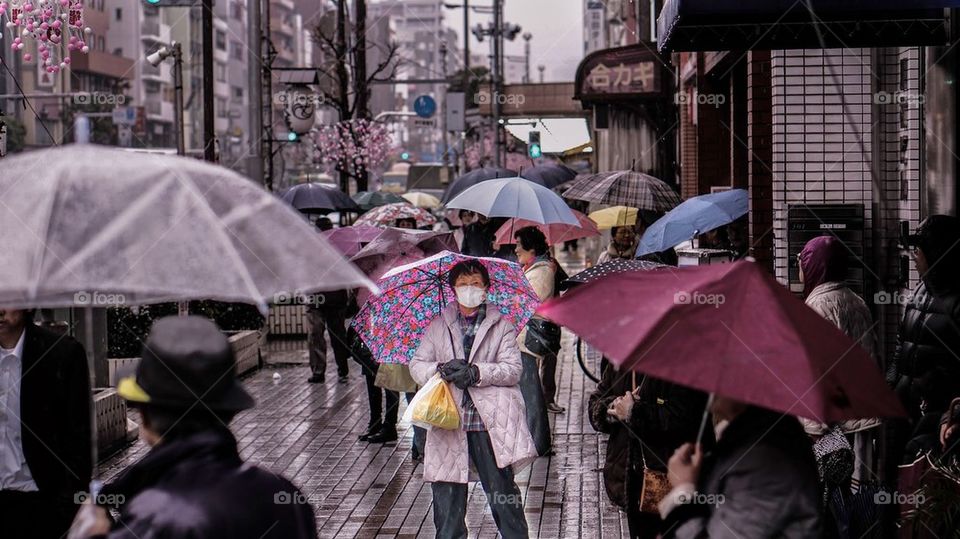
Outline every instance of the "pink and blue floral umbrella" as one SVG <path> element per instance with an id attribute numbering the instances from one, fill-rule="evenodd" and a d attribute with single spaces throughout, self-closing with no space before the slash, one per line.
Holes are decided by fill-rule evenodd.
<path id="1" fill-rule="evenodd" d="M 394 268 L 377 281 L 382 294 L 369 298 L 353 321 L 354 327 L 379 363 L 408 364 L 413 357 L 428 326 L 448 304 L 456 301 L 454 292 L 447 283 L 447 275 L 456 263 L 475 257 L 445 251 L 414 263 Z M 531 318 L 539 304 L 537 295 L 527 280 L 521 267 L 516 263 L 494 258 L 476 258 L 487 268 L 491 281 L 486 303 L 496 305 L 502 315 L 519 331 Z"/>

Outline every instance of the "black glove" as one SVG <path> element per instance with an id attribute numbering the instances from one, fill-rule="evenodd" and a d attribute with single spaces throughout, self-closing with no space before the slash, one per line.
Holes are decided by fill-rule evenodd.
<path id="1" fill-rule="evenodd" d="M 476 365 L 464 364 L 462 367 L 458 366 L 456 370 L 450 373 L 448 381 L 452 383 L 462 390 L 475 385 L 479 382 L 480 376 L 479 369 Z"/>
<path id="2" fill-rule="evenodd" d="M 462 359 L 454 359 L 447 362 L 439 364 L 438 367 L 441 377 L 445 381 L 452 381 L 451 378 L 454 374 L 467 367 L 469 365 Z"/>

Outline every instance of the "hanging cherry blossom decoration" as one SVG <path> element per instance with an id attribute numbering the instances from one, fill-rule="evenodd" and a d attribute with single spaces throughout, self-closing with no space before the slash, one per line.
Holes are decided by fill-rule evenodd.
<path id="1" fill-rule="evenodd" d="M 6 28 L 12 30 L 15 36 L 10 46 L 11 50 L 21 52 L 23 61 L 28 62 L 34 61 L 33 47 L 26 47 L 32 41 L 36 43 L 36 59 L 47 72 L 53 74 L 69 68 L 71 51 L 89 52 L 86 36 L 92 33 L 91 28 L 83 26 L 83 0 L 0 0 L 0 19 L 5 15 L 7 19 Z"/>
<path id="2" fill-rule="evenodd" d="M 336 171 L 356 177 L 364 171 L 372 172 L 384 163 L 389 153 L 391 145 L 391 138 L 385 124 L 364 119 L 354 119 L 325 126 L 317 131 L 314 140 L 316 148 L 315 160 Z"/>

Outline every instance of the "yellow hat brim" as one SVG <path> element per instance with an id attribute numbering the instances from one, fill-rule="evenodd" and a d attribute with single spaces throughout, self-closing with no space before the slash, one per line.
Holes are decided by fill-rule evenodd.
<path id="1" fill-rule="evenodd" d="M 150 403 L 150 397 L 136 381 L 135 377 L 132 376 L 121 379 L 117 386 L 117 391 L 118 395 L 128 401 L 143 403 Z"/>

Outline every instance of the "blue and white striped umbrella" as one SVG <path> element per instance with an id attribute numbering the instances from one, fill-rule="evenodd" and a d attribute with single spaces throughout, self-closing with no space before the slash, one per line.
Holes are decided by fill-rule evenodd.
<path id="1" fill-rule="evenodd" d="M 563 223 L 578 226 L 580 222 L 561 197 L 546 187 L 520 177 L 512 177 L 484 181 L 469 188 L 458 195 L 445 206 L 449 209 L 465 209 L 490 217 L 503 217 L 525 219 L 545 224 L 552 223 Z"/>

